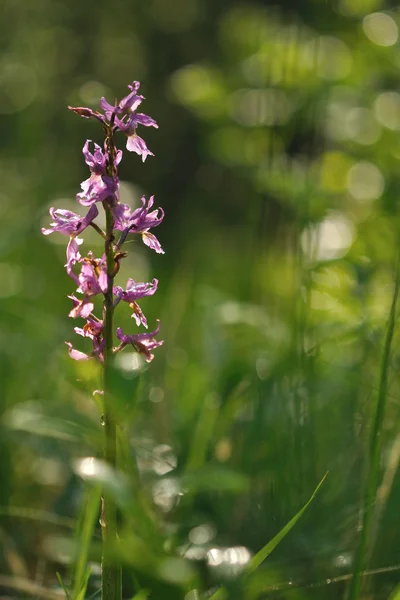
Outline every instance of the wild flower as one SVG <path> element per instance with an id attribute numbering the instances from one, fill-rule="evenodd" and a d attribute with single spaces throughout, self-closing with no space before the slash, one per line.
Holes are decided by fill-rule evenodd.
<path id="1" fill-rule="evenodd" d="M 102 146 L 87 139 L 83 147 L 83 156 L 91 175 L 80 184 L 81 190 L 76 196 L 77 202 L 84 207 L 90 207 L 85 217 L 68 210 L 50 208 L 52 221 L 49 228 L 42 228 L 43 234 L 48 235 L 57 232 L 69 237 L 66 254 L 66 271 L 77 286 L 76 294 L 70 296 L 73 306 L 69 313 L 70 318 L 85 320 L 83 327 L 75 327 L 76 334 L 91 341 L 92 349 L 90 353 L 85 353 L 75 348 L 71 342 L 67 341 L 69 356 L 76 361 L 96 360 L 103 365 L 103 391 L 104 459 L 111 468 L 117 468 L 117 424 L 109 382 L 109 375 L 114 356 L 128 345 L 133 347 L 149 363 L 154 357 L 152 350 L 162 345 L 164 341 L 156 340 L 161 324 L 151 333 L 124 333 L 119 326 L 115 332 L 120 344 L 114 347 L 114 311 L 120 303 L 128 303 L 137 326 L 148 327 L 146 318 L 138 303 L 141 298 L 154 295 L 158 286 L 158 279 L 145 283 L 129 278 L 125 289 L 114 284 L 114 280 L 127 253 L 122 249 L 128 235 L 140 235 L 145 245 L 159 253 L 164 253 L 159 241 L 150 230 L 162 222 L 165 213 L 159 208 L 153 209 L 154 195 L 148 201 L 142 196 L 142 206 L 134 210 L 120 202 L 118 167 L 124 153 L 115 146 L 114 135 L 121 130 L 127 137 L 126 148 L 140 155 L 143 162 L 153 154 L 136 131 L 139 126 L 158 127 L 157 123 L 150 117 L 136 110 L 145 98 L 137 93 L 141 84 L 135 81 L 129 87 L 129 94 L 112 107 L 104 97 L 99 101 L 102 112 L 83 107 L 69 107 L 73 112 L 85 118 L 95 118 L 101 123 L 106 136 Z M 114 498 L 104 489 L 103 493 L 101 522 L 103 539 L 102 574 L 102 598 L 109 600 L 121 600 L 121 569 L 117 567 L 111 551 L 118 539 L 117 512 Z M 81 250 L 84 240 L 80 236 L 91 225 L 104 240 L 104 254 L 97 259 L 90 250 L 82 257 Z M 105 212 L 106 222 L 105 232 L 95 221 L 99 213 L 97 206 L 101 203 Z M 95 305 L 94 298 L 98 296 L 103 298 L 101 317 L 94 315 Z"/>
<path id="2" fill-rule="evenodd" d="M 155 294 L 158 284 L 157 278 L 150 283 L 142 283 L 129 279 L 125 290 L 114 284 L 114 278 L 119 269 L 120 262 L 127 254 L 121 250 L 129 234 L 141 236 L 143 243 L 160 254 L 164 252 L 157 238 L 150 230 L 162 222 L 165 212 L 160 208 L 153 209 L 154 195 L 147 200 L 143 195 L 140 207 L 133 210 L 127 205 L 120 202 L 118 168 L 124 152 L 117 149 L 114 142 L 114 134 L 121 130 L 127 137 L 127 149 L 141 155 L 143 161 L 153 153 L 149 151 L 145 142 L 136 134 L 139 125 L 158 127 L 156 121 L 143 113 L 138 113 L 137 109 L 145 97 L 137 93 L 141 84 L 135 81 L 128 86 L 130 93 L 112 107 L 104 97 L 99 101 L 102 112 L 83 107 L 68 107 L 72 111 L 85 118 L 95 118 L 102 123 L 106 135 L 103 147 L 87 139 L 82 150 L 85 162 L 91 175 L 80 184 L 81 190 L 76 196 L 76 200 L 82 206 L 90 208 L 84 217 L 69 210 L 50 208 L 51 223 L 49 227 L 41 229 L 44 236 L 57 232 L 70 237 L 67 247 L 66 271 L 77 285 L 76 295 L 70 296 L 74 305 L 69 314 L 70 317 L 87 319 L 84 328 L 75 328 L 76 333 L 93 341 L 93 352 L 89 355 L 78 351 L 68 342 L 70 356 L 76 360 L 86 360 L 91 357 L 104 361 L 103 347 L 107 342 L 104 337 L 104 324 L 107 308 L 113 311 L 121 300 L 128 303 L 133 311 L 132 316 L 138 326 L 142 325 L 147 328 L 147 320 L 136 300 Z M 104 238 L 104 255 L 96 259 L 90 250 L 83 257 L 80 250 L 84 240 L 79 237 L 90 225 Z M 148 361 L 154 358 L 147 348 L 160 346 L 163 341 L 149 342 L 159 332 L 159 327 L 151 336 L 141 339 L 140 335 L 150 335 L 137 333 L 130 336 L 134 341 L 125 342 L 116 347 L 112 346 L 112 354 L 119 352 L 129 343 Z M 97 206 L 101 203 L 106 213 L 107 229 L 103 232 L 95 221 L 99 214 Z M 93 314 L 94 306 L 93 297 L 104 296 L 102 319 Z M 107 305 L 106 297 L 113 299 Z M 116 242 L 117 232 L 120 236 Z"/>

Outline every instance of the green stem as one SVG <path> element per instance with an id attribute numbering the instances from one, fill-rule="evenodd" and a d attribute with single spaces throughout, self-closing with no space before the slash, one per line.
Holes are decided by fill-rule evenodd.
<path id="1" fill-rule="evenodd" d="M 102 238 L 106 239 L 106 235 L 104 231 L 96 224 L 92 222 L 91 221 L 90 226 L 96 231 L 97 231 Z"/>
<path id="2" fill-rule="evenodd" d="M 358 600 L 361 586 L 361 579 L 369 554 L 368 548 L 369 536 L 372 521 L 375 498 L 379 479 L 381 448 L 382 444 L 381 436 L 386 404 L 389 366 L 391 349 L 395 328 L 397 307 L 400 285 L 400 252 L 396 266 L 395 283 L 384 346 L 381 364 L 377 403 L 373 424 L 369 453 L 369 469 L 364 497 L 361 535 L 355 562 L 354 574 L 348 596 L 350 600 Z"/>
<path id="3" fill-rule="evenodd" d="M 114 225 L 113 216 L 109 206 L 106 200 L 103 204 L 106 215 L 106 232 L 105 251 L 107 263 L 108 283 L 108 290 L 104 297 L 104 338 L 106 342 L 104 352 L 104 430 L 105 434 L 104 451 L 104 460 L 113 469 L 117 469 L 117 424 L 112 410 L 111 387 L 111 374 L 113 359 L 113 315 L 114 311 L 112 290 L 113 286 L 114 257 L 113 244 L 114 239 L 113 232 Z M 117 562 L 115 555 L 117 544 L 117 508 L 113 499 L 108 492 L 104 490 L 102 504 L 102 516 L 101 520 L 103 544 L 102 563 L 102 600 L 122 600 L 121 569 Z"/>

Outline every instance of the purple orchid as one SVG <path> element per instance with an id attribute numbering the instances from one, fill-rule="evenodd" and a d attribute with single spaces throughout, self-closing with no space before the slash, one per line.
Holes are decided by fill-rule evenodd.
<path id="1" fill-rule="evenodd" d="M 71 237 L 67 246 L 67 253 L 66 251 L 67 258 L 67 262 L 65 266 L 68 274 L 71 275 L 73 266 L 78 262 L 80 262 L 82 259 L 81 255 L 79 251 L 79 245 L 83 244 L 83 239 L 79 238 L 75 238 Z"/>
<path id="2" fill-rule="evenodd" d="M 126 134 L 127 138 L 127 150 L 134 152 L 141 156 L 144 163 L 148 155 L 155 156 L 147 147 L 146 143 L 141 137 L 137 135 L 136 130 L 139 125 L 158 128 L 157 122 L 149 116 L 142 113 L 136 113 L 138 107 L 144 99 L 144 96 L 137 94 L 140 86 L 139 82 L 135 81 L 128 86 L 130 93 L 120 101 L 118 105 L 112 106 L 104 97 L 100 101 L 100 107 L 104 110 L 106 118 L 110 121 L 113 116 L 113 122 L 117 129 Z M 121 120 L 117 115 L 124 115 Z M 124 120 L 126 115 L 129 116 Z"/>
<path id="3" fill-rule="evenodd" d="M 89 118 L 93 117 L 103 123 L 106 119 L 104 115 L 103 115 L 97 111 L 93 111 L 92 109 L 84 107 L 76 107 L 68 106 L 68 109 L 85 118 Z"/>
<path id="4" fill-rule="evenodd" d="M 86 323 L 83 328 L 74 327 L 76 333 L 84 337 L 88 337 L 93 340 L 96 336 L 98 338 L 102 333 L 103 329 L 103 325 L 102 321 L 92 318 L 88 316 Z"/>
<path id="5" fill-rule="evenodd" d="M 103 352 L 105 345 L 105 341 L 102 337 L 103 329 L 103 322 L 88 316 L 86 323 L 83 328 L 75 327 L 74 332 L 83 337 L 87 337 L 91 339 L 93 344 L 93 349 L 92 356 L 97 358 L 101 361 L 105 360 L 104 359 Z"/>
<path id="6" fill-rule="evenodd" d="M 105 344 L 105 340 L 102 338 L 103 328 L 103 322 L 95 318 L 87 316 L 86 319 L 86 323 L 83 328 L 75 327 L 74 330 L 77 334 L 92 340 L 93 348 L 91 355 L 86 354 L 74 349 L 71 343 L 67 342 L 66 343 L 69 347 L 69 355 L 75 360 L 87 360 L 93 357 L 98 359 L 102 362 L 104 359 L 103 352 Z M 72 297 L 74 301 L 76 301 L 76 297 Z M 80 316 L 84 316 L 82 313 Z"/>
<path id="7" fill-rule="evenodd" d="M 158 125 L 154 119 L 142 113 L 131 114 L 126 121 L 124 121 L 116 117 L 115 122 L 119 130 L 125 133 L 127 137 L 127 142 L 126 146 L 127 150 L 136 153 L 142 157 L 142 162 L 145 162 L 147 156 L 155 156 L 148 148 L 145 141 L 136 133 L 137 125 L 152 126 L 158 129 Z"/>
<path id="8" fill-rule="evenodd" d="M 56 231 L 68 237 L 66 270 L 77 286 L 77 291 L 82 297 L 69 296 L 73 304 L 68 316 L 75 318 L 83 318 L 86 324 L 74 328 L 76 334 L 92 341 L 92 351 L 85 353 L 75 348 L 71 342 L 67 342 L 69 356 L 76 361 L 96 360 L 102 363 L 104 390 L 94 392 L 102 395 L 102 418 L 104 425 L 104 460 L 113 471 L 118 469 L 117 434 L 117 422 L 110 385 L 110 374 L 116 354 L 130 344 L 149 363 L 154 357 L 152 351 L 164 343 L 155 339 L 160 329 L 160 324 L 154 332 L 128 335 L 118 328 L 115 335 L 120 342 L 118 346 L 114 346 L 113 314 L 121 300 L 129 304 L 137 326 L 143 325 L 147 328 L 147 320 L 137 303 L 138 299 L 155 294 L 158 286 L 158 279 L 145 283 L 128 279 L 126 289 L 113 284 L 121 263 L 128 253 L 122 247 L 129 233 L 140 234 L 145 244 L 159 253 L 164 253 L 158 240 L 149 230 L 162 222 L 164 215 L 162 209 L 152 209 L 154 202 L 153 195 L 148 202 L 142 196 L 142 206 L 132 212 L 127 205 L 120 203 L 118 169 L 123 153 L 116 148 L 115 135 L 120 131 L 127 136 L 126 149 L 141 155 L 143 163 L 153 153 L 148 149 L 145 141 L 137 135 L 137 127 L 159 127 L 154 119 L 137 111 L 144 98 L 139 92 L 140 82 L 134 81 L 128 87 L 130 92 L 112 107 L 104 97 L 99 101 L 104 114 L 86 107 L 69 107 L 71 111 L 85 118 L 94 118 L 100 122 L 105 135 L 103 147 L 95 143 L 90 147 L 91 141 L 87 140 L 83 148 L 84 159 L 90 170 L 90 176 L 81 185 L 81 192 L 75 196 L 79 204 L 90 207 L 86 217 L 81 217 L 72 211 L 50 208 L 52 220 L 49 228 L 42 228 L 43 234 L 48 235 Z M 103 533 L 102 572 L 102 590 L 108 589 L 115 600 L 121 595 L 121 569 L 117 567 L 112 551 L 118 538 L 119 532 L 116 505 L 112 495 L 103 492 L 101 515 L 101 525 Z M 83 240 L 78 237 L 90 224 L 100 236 L 104 245 L 104 255 L 99 259 L 95 259 L 91 251 L 81 255 Z M 105 214 L 105 226 L 104 231 L 93 221 L 98 215 L 97 202 L 102 203 Z M 94 296 L 102 296 L 102 319 L 95 315 Z M 117 231 L 121 232 L 118 241 L 115 236 Z"/>
<path id="9" fill-rule="evenodd" d="M 78 350 L 73 347 L 72 343 L 68 342 L 65 342 L 69 349 L 69 356 L 75 360 L 88 360 L 92 358 L 96 358 L 100 360 L 100 362 L 104 362 L 104 355 L 103 353 L 105 345 L 105 340 L 99 337 L 85 334 L 83 329 L 75 328 L 75 332 L 86 337 L 91 337 L 93 344 L 93 352 L 89 355 Z"/>
<path id="10" fill-rule="evenodd" d="M 154 332 L 125 335 L 121 329 L 117 329 L 117 336 L 121 343 L 117 348 L 113 348 L 112 334 L 102 323 L 110 323 L 110 314 L 121 301 L 128 303 L 137 326 L 144 325 L 147 329 L 147 320 L 137 302 L 141 298 L 154 295 L 158 286 L 158 280 L 154 279 L 149 283 L 137 282 L 131 278 L 127 281 L 126 289 L 113 285 L 121 260 L 128 254 L 121 249 L 129 233 L 140 234 L 145 244 L 159 253 L 164 253 L 159 241 L 150 230 L 162 222 L 165 214 L 161 208 L 154 209 L 154 195 L 148 201 L 142 196 L 142 206 L 134 210 L 119 202 L 119 189 L 118 166 L 122 158 L 122 151 L 116 148 L 114 136 L 119 130 L 127 136 L 127 149 L 141 155 L 143 163 L 148 155 L 153 155 L 142 138 L 137 135 L 137 128 L 141 126 L 158 128 L 156 121 L 147 115 L 136 112 L 145 98 L 139 94 L 140 83 L 134 80 L 128 87 L 130 92 L 113 106 L 104 97 L 99 101 L 103 113 L 84 107 L 68 107 L 72 111 L 85 118 L 94 118 L 101 122 L 106 135 L 103 147 L 87 139 L 82 150 L 85 162 L 90 171 L 90 176 L 81 185 L 81 192 L 76 195 L 77 203 L 90 208 L 84 217 L 69 210 L 50 208 L 51 223 L 48 228 L 42 228 L 42 233 L 47 236 L 55 231 L 69 237 L 65 269 L 77 286 L 77 291 L 81 296 L 70 295 L 73 305 L 69 313 L 70 318 L 84 318 L 84 327 L 75 327 L 75 333 L 91 340 L 93 347 L 91 353 L 85 353 L 74 348 L 72 342 L 66 342 L 69 354 L 74 360 L 88 360 L 94 358 L 108 364 L 114 354 L 124 349 L 130 343 L 149 363 L 153 358 L 152 350 L 163 344 L 155 338 L 159 331 L 159 325 Z M 104 255 L 99 259 L 95 259 L 92 252 L 81 255 L 83 240 L 78 236 L 91 225 L 102 236 L 104 244 Z M 106 230 L 102 231 L 94 222 L 99 213 L 97 202 L 102 202 L 106 215 Z M 94 315 L 94 296 L 104 296 L 102 321 Z M 116 231 L 122 232 L 117 243 L 115 238 Z M 112 289 L 114 302 L 110 302 Z"/>
<path id="11" fill-rule="evenodd" d="M 84 206 L 89 206 L 97 202 L 101 202 L 109 198 L 114 198 L 118 200 L 119 179 L 115 177 L 110 177 L 107 173 L 107 163 L 108 159 L 98 144 L 94 144 L 95 149 L 92 154 L 89 150 L 89 144 L 92 140 L 87 140 L 82 150 L 86 163 L 89 167 L 91 174 L 89 178 L 81 183 L 82 192 L 76 195 L 78 202 Z M 122 157 L 122 151 L 119 150 L 116 155 L 114 166 L 118 165 Z"/>
<path id="12" fill-rule="evenodd" d="M 140 86 L 140 82 L 134 81 L 128 87 L 131 92 L 118 103 L 111 105 L 103 96 L 100 101 L 100 106 L 105 114 L 102 114 L 89 108 L 81 107 L 73 107 L 69 106 L 68 108 L 84 118 L 94 117 L 103 123 L 123 132 L 127 137 L 127 150 L 136 153 L 142 157 L 144 163 L 148 155 L 155 156 L 148 148 L 145 141 L 141 137 L 137 135 L 136 130 L 139 125 L 158 128 L 158 124 L 154 119 L 143 113 L 137 113 L 136 110 L 145 98 L 141 95 L 137 93 Z"/>
<path id="13" fill-rule="evenodd" d="M 154 332 L 129 335 L 124 334 L 121 328 L 117 328 L 117 336 L 124 346 L 131 344 L 138 353 L 142 354 L 147 362 L 151 362 L 155 356 L 150 351 L 164 344 L 162 340 L 158 341 L 153 338 L 159 333 L 160 327 L 160 323 L 158 320 L 158 326 Z"/>
<path id="14" fill-rule="evenodd" d="M 54 207 L 49 209 L 50 216 L 52 217 L 53 221 L 48 229 L 42 227 L 42 232 L 44 235 L 48 235 L 54 232 L 58 232 L 64 235 L 75 236 L 83 232 L 98 215 L 98 211 L 97 207 L 93 205 L 90 209 L 85 217 L 83 217 L 71 211 L 62 209 L 54 209 Z"/>
<path id="15" fill-rule="evenodd" d="M 135 111 L 137 108 L 145 98 L 141 95 L 138 95 L 137 93 L 140 87 L 140 82 L 134 81 L 127 86 L 131 90 L 129 94 L 122 99 L 117 105 L 112 105 L 108 103 L 106 99 L 103 96 L 100 101 L 100 106 L 104 111 L 107 119 L 110 120 L 113 114 L 118 115 L 124 114 Z"/>
<path id="16" fill-rule="evenodd" d="M 69 314 L 70 318 L 78 318 L 76 317 L 88 318 L 94 309 L 94 304 L 87 295 L 82 300 L 78 300 L 73 294 L 70 296 L 68 296 L 73 302 L 74 305 Z"/>
<path id="17" fill-rule="evenodd" d="M 142 206 L 132 212 L 128 206 L 123 204 L 119 204 L 112 208 L 115 221 L 115 228 L 121 231 L 125 232 L 125 236 L 130 232 L 142 235 L 142 240 L 146 245 L 160 254 L 164 254 L 164 251 L 155 235 L 149 232 L 149 229 L 158 226 L 162 221 L 164 217 L 164 212 L 161 207 L 149 212 L 154 203 L 154 195 L 149 198 L 147 205 L 145 196 L 141 197 Z"/>
<path id="18" fill-rule="evenodd" d="M 91 296 L 107 292 L 108 286 L 108 278 L 106 266 L 104 261 L 96 261 L 92 259 L 88 261 L 83 262 L 81 272 L 78 279 L 79 283 L 79 291 L 88 296 Z"/>
<path id="19" fill-rule="evenodd" d="M 121 300 L 125 301 L 129 303 L 137 300 L 146 296 L 151 296 L 156 292 L 158 284 L 158 280 L 154 278 L 152 282 L 145 283 L 143 282 L 136 282 L 130 278 L 127 282 L 126 290 L 124 290 L 118 286 L 114 286 L 113 291 L 114 295 L 119 296 Z"/>
<path id="20" fill-rule="evenodd" d="M 133 312 L 132 316 L 135 320 L 137 325 L 143 324 L 147 329 L 147 320 L 141 309 L 135 300 L 137 300 L 146 296 L 151 296 L 156 292 L 159 280 L 155 279 L 150 283 L 136 283 L 133 279 L 129 279 L 127 283 L 126 290 L 118 286 L 114 286 L 113 291 L 116 298 L 115 306 L 122 300 L 129 303 L 130 308 L 132 308 Z"/>
<path id="21" fill-rule="evenodd" d="M 70 357 L 75 360 L 89 360 L 91 357 L 84 353 L 74 348 L 73 347 L 72 343 L 68 342 L 65 342 L 69 349 L 68 352 Z"/>
<path id="22" fill-rule="evenodd" d="M 78 292 L 83 293 L 85 297 L 89 297 L 106 293 L 108 288 L 108 278 L 106 265 L 104 259 L 97 260 L 93 258 L 93 254 L 89 252 L 88 257 L 83 260 L 80 274 L 78 276 L 70 269 L 68 273 L 78 286 Z"/>

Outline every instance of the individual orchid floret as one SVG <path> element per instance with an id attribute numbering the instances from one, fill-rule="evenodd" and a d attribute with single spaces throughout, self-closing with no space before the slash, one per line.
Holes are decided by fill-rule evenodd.
<path id="1" fill-rule="evenodd" d="M 93 340 L 96 336 L 98 339 L 101 335 L 103 330 L 103 325 L 102 321 L 96 318 L 90 317 L 88 314 L 86 323 L 83 328 L 75 327 L 74 329 L 77 334 L 83 337 L 88 337 Z"/>
<path id="2" fill-rule="evenodd" d="M 146 362 L 151 362 L 155 356 L 150 351 L 162 345 L 164 341 L 159 341 L 155 340 L 155 336 L 159 333 L 160 327 L 159 323 L 157 328 L 154 332 L 130 335 L 124 334 L 121 328 L 117 328 L 117 337 L 122 342 L 121 349 L 130 344 L 134 347 L 136 351 L 144 356 Z"/>
<path id="3" fill-rule="evenodd" d="M 87 258 L 83 263 L 80 275 L 79 276 L 79 291 L 87 296 L 91 296 L 107 292 L 108 286 L 108 279 L 106 266 L 103 261 L 97 261 L 90 257 L 88 261 Z"/>
<path id="4" fill-rule="evenodd" d="M 76 107 L 68 106 L 68 109 L 85 118 L 89 118 L 93 117 L 100 121 L 100 122 L 104 123 L 106 119 L 105 116 L 98 112 L 86 107 Z"/>
<path id="5" fill-rule="evenodd" d="M 75 327 L 74 329 L 77 334 L 83 337 L 87 337 L 91 339 L 93 344 L 93 349 L 92 356 L 97 358 L 103 361 L 104 357 L 103 352 L 105 345 L 105 341 L 102 336 L 103 330 L 103 322 L 98 319 L 92 317 L 88 317 L 85 325 L 83 328 Z"/>
<path id="6" fill-rule="evenodd" d="M 116 205 L 113 209 L 115 224 L 115 228 L 125 233 L 125 237 L 129 232 L 143 235 L 142 239 L 145 244 L 152 249 L 154 249 L 157 253 L 164 254 L 164 251 L 155 235 L 150 233 L 148 229 L 158 226 L 162 221 L 164 217 L 164 211 L 160 208 L 150 211 L 154 203 L 154 196 L 151 196 L 147 202 L 145 196 L 142 196 L 141 201 L 143 206 L 132 212 L 127 205 L 121 204 Z"/>
<path id="7" fill-rule="evenodd" d="M 71 342 L 65 342 L 69 349 L 68 352 L 71 358 L 75 360 L 89 360 L 92 358 L 98 358 L 102 362 L 104 361 L 104 357 L 103 353 L 105 345 L 105 341 L 94 337 L 93 342 L 93 350 L 91 355 L 86 354 L 74 348 Z"/>
<path id="8" fill-rule="evenodd" d="M 154 203 L 154 195 L 152 195 L 147 202 L 145 196 L 141 197 L 142 206 L 133 212 L 129 220 L 129 227 L 132 232 L 139 233 L 147 232 L 151 228 L 158 226 L 162 221 L 164 217 L 164 212 L 162 208 L 158 208 L 154 210 L 150 211 Z"/>
<path id="9" fill-rule="evenodd" d="M 116 105 L 112 105 L 108 103 L 106 99 L 103 96 L 100 101 L 100 106 L 104 111 L 107 119 L 110 120 L 113 114 L 118 115 L 124 114 L 135 111 L 137 108 L 145 98 L 141 95 L 137 94 L 140 86 L 140 82 L 135 81 L 127 87 L 131 90 L 129 94 L 125 97 Z"/>
<path id="10" fill-rule="evenodd" d="M 105 339 L 97 337 L 93 337 L 93 351 L 92 353 L 93 357 L 97 358 L 98 359 L 102 362 L 104 362 L 104 351 L 106 343 Z"/>
<path id="11" fill-rule="evenodd" d="M 73 267 L 77 262 L 81 262 L 82 258 L 79 249 L 79 245 L 83 244 L 83 239 L 76 237 L 77 238 L 71 237 L 68 243 L 67 248 L 66 254 L 67 258 L 67 262 L 65 266 L 68 274 L 71 276 L 73 272 Z"/>
<path id="12" fill-rule="evenodd" d="M 69 317 L 74 318 L 81 317 L 87 319 L 94 309 L 94 305 L 89 296 L 85 296 L 82 301 L 77 298 L 73 295 L 68 296 L 73 302 L 74 305 L 69 314 Z"/>
<path id="13" fill-rule="evenodd" d="M 89 167 L 91 174 L 89 178 L 81 183 L 82 192 L 76 195 L 78 202 L 84 206 L 89 206 L 97 202 L 101 202 L 109 198 L 114 198 L 118 200 L 119 181 L 117 177 L 110 177 L 107 173 L 107 157 L 99 145 L 95 143 L 94 146 L 95 150 L 92 154 L 89 150 L 89 144 L 92 140 L 87 140 L 82 150 L 86 163 Z M 114 165 L 117 166 L 122 158 L 122 151 L 118 150 L 115 158 Z"/>
<path id="14" fill-rule="evenodd" d="M 99 175 L 103 175 L 106 173 L 107 161 L 107 156 L 103 152 L 101 148 L 98 144 L 94 143 L 95 150 L 92 154 L 89 150 L 89 144 L 92 140 L 87 140 L 84 146 L 82 151 L 85 159 L 85 162 L 89 168 L 92 174 Z M 121 150 L 117 150 L 114 162 L 114 166 L 118 166 L 122 158 L 123 154 Z"/>
<path id="15" fill-rule="evenodd" d="M 139 82 L 135 81 L 127 87 L 132 91 L 128 95 L 121 100 L 117 105 L 113 106 L 107 102 L 105 98 L 101 98 L 100 105 L 105 112 L 106 118 L 110 121 L 113 117 L 113 123 L 117 129 L 126 134 L 127 138 L 127 144 L 126 146 L 128 150 L 136 153 L 142 157 L 143 163 L 149 155 L 155 156 L 147 147 L 146 143 L 141 137 L 137 135 L 136 130 L 139 125 L 158 128 L 158 124 L 154 119 L 143 113 L 136 113 L 138 107 L 145 98 L 141 95 L 137 94 L 140 86 Z M 129 117 L 125 118 L 126 114 Z"/>
<path id="16" fill-rule="evenodd" d="M 71 211 L 62 209 L 54 209 L 54 207 L 49 209 L 50 216 L 52 217 L 53 221 L 48 229 L 42 227 L 42 232 L 44 235 L 48 235 L 54 232 L 58 232 L 64 235 L 75 236 L 83 232 L 98 215 L 98 208 L 93 204 L 85 217 L 83 217 Z"/>
<path id="17" fill-rule="evenodd" d="M 146 296 L 151 296 L 156 292 L 159 280 L 155 279 L 150 283 L 140 283 L 136 282 L 132 279 L 129 279 L 127 283 L 126 290 L 118 286 L 114 286 L 113 293 L 116 298 L 115 306 L 122 300 L 129 303 L 130 308 L 133 310 L 132 318 L 134 318 L 138 326 L 141 324 L 147 328 L 147 320 L 141 309 L 135 300 L 137 300 Z"/>
<path id="18" fill-rule="evenodd" d="M 152 126 L 158 129 L 158 124 L 150 117 L 141 113 L 137 114 L 132 114 L 125 122 L 116 117 L 115 122 L 119 130 L 126 134 L 127 138 L 127 142 L 126 146 L 127 150 L 136 153 L 142 157 L 142 162 L 145 162 L 147 156 L 155 156 L 148 148 L 145 141 L 136 133 L 137 125 Z"/>
<path id="19" fill-rule="evenodd" d="M 69 349 L 68 352 L 70 357 L 75 360 L 89 360 L 90 356 L 78 350 L 74 349 L 72 343 L 68 342 L 65 342 Z"/>
<path id="20" fill-rule="evenodd" d="M 114 295 L 119 296 L 121 300 L 128 302 L 132 302 L 144 297 L 154 295 L 157 289 L 158 281 L 155 277 L 152 282 L 145 283 L 143 282 L 135 282 L 132 278 L 128 279 L 126 289 L 124 290 L 118 286 L 114 286 L 113 291 Z"/>
<path id="21" fill-rule="evenodd" d="M 81 183 L 82 192 L 77 194 L 76 198 L 79 203 L 84 206 L 89 206 L 97 202 L 102 202 L 107 199 L 111 198 L 114 199 L 118 199 L 119 181 L 115 178 L 105 175 L 103 176 L 93 176 Z"/>
<path id="22" fill-rule="evenodd" d="M 98 260 L 94 259 L 92 254 L 90 251 L 88 257 L 83 259 L 81 271 L 78 277 L 72 270 L 67 271 L 70 276 L 78 284 L 78 292 L 83 293 L 85 297 L 90 297 L 99 294 L 103 294 L 107 292 L 108 286 L 108 279 L 106 265 L 103 259 Z"/>

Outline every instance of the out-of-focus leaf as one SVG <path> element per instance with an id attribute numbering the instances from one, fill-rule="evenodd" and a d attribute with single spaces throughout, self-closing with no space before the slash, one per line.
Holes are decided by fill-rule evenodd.
<path id="1" fill-rule="evenodd" d="M 397 586 L 388 599 L 389 600 L 400 600 L 400 586 Z"/>
<path id="2" fill-rule="evenodd" d="M 150 593 L 148 590 L 144 589 L 142 589 L 131 598 L 131 600 L 147 600 L 148 596 L 149 598 Z"/>
<path id="3" fill-rule="evenodd" d="M 86 592 L 91 572 L 91 568 L 87 568 L 82 577 L 79 588 L 74 594 L 74 599 L 79 600 L 85 600 L 86 596 Z"/>
<path id="4" fill-rule="evenodd" d="M 211 491 L 242 492 L 249 488 L 249 479 L 242 473 L 227 468 L 216 466 L 204 466 L 203 468 L 184 474 L 181 480 L 182 487 L 191 491 L 198 491 L 207 490 Z"/>
<path id="5" fill-rule="evenodd" d="M 90 574 L 90 570 L 87 569 L 88 557 L 91 544 L 96 525 L 99 519 L 101 490 L 99 486 L 94 486 L 86 490 L 85 499 L 83 504 L 83 508 L 76 537 L 77 541 L 78 552 L 74 566 L 73 573 L 71 578 L 73 582 L 73 598 L 84 598 Z"/>
<path id="6" fill-rule="evenodd" d="M 126 510 L 130 505 L 132 495 L 132 491 L 129 480 L 124 474 L 114 469 L 105 462 L 94 457 L 85 457 L 75 461 L 73 465 L 74 471 L 85 481 L 95 486 L 100 486 L 98 489 L 106 490 L 113 498 L 119 507 Z"/>
<path id="7" fill-rule="evenodd" d="M 28 433 L 39 436 L 46 437 L 71 442 L 75 442 L 85 437 L 92 440 L 99 438 L 99 429 L 93 422 L 86 418 L 81 418 L 78 420 L 73 420 L 71 413 L 69 419 L 58 417 L 47 413 L 47 408 L 44 404 L 37 401 L 31 401 L 18 404 L 5 413 L 4 418 L 4 423 L 11 429 Z"/>
<path id="8" fill-rule="evenodd" d="M 326 478 L 329 473 L 326 473 L 314 491 L 312 495 L 305 505 L 300 510 L 281 530 L 277 535 L 276 535 L 251 559 L 246 568 L 247 574 L 250 574 L 255 571 L 283 539 L 287 535 L 304 513 L 315 497 Z"/>
<path id="9" fill-rule="evenodd" d="M 108 376 L 109 392 L 112 398 L 112 406 L 116 417 L 121 419 L 123 423 L 131 417 L 136 404 L 138 390 L 141 382 L 139 361 L 141 357 L 136 353 L 125 352 L 117 355 L 116 359 L 122 359 L 109 368 Z"/>
<path id="10" fill-rule="evenodd" d="M 58 572 L 56 572 L 56 576 L 59 583 L 66 596 L 67 600 L 69 600 L 69 594 L 67 589 L 63 581 L 61 574 Z"/>

